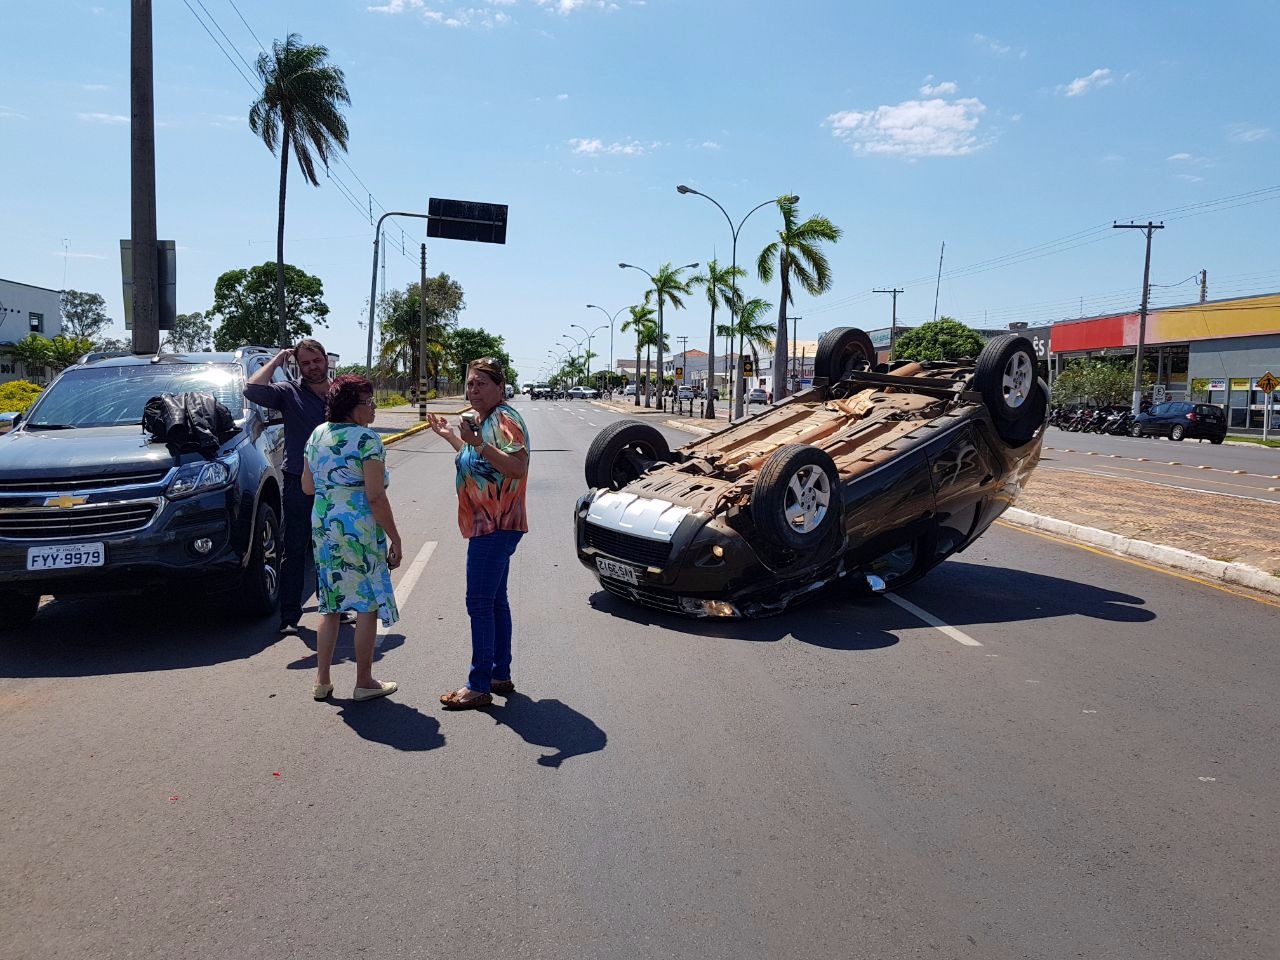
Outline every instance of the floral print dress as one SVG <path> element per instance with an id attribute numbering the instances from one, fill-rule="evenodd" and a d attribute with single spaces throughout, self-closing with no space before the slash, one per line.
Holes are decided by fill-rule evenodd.
<path id="1" fill-rule="evenodd" d="M 387 543 L 385 533 L 373 517 L 364 483 L 363 466 L 369 460 L 385 463 L 385 449 L 377 432 L 353 423 L 322 423 L 310 436 L 303 453 L 314 479 L 316 492 L 312 516 L 312 531 L 317 579 L 318 610 L 322 614 L 346 611 L 377 612 L 384 627 L 399 620 L 387 559 Z M 384 482 L 389 483 L 389 474 L 384 468 Z"/>

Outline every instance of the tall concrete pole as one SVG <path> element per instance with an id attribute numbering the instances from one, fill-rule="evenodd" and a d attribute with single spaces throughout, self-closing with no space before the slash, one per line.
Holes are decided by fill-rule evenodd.
<path id="1" fill-rule="evenodd" d="M 131 239 L 133 304 L 132 309 L 132 349 L 135 354 L 153 354 L 159 352 L 159 328 L 157 278 L 157 236 L 156 213 L 152 26 L 151 0 L 132 0 L 131 15 Z"/>
<path id="2" fill-rule="evenodd" d="M 427 418 L 426 402 L 427 398 L 427 316 L 426 293 L 426 246 L 424 242 L 421 246 L 420 269 L 420 322 L 419 345 L 419 384 L 418 388 L 419 410 L 419 420 L 424 422 Z"/>
<path id="3" fill-rule="evenodd" d="M 1162 223 L 1158 224 L 1149 221 L 1145 224 L 1125 224 L 1113 223 L 1113 228 L 1122 229 L 1139 229 L 1144 231 L 1146 238 L 1146 246 L 1143 282 L 1135 360 L 1134 384 L 1131 411 L 1136 416 L 1141 412 L 1143 357 L 1146 324 L 1149 303 L 1151 246 L 1154 230 L 1164 228 Z"/>

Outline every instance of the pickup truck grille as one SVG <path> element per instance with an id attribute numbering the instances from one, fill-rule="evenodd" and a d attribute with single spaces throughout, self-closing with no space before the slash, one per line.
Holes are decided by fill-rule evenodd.
<path id="1" fill-rule="evenodd" d="M 684 612 L 677 597 L 655 591 L 630 586 L 601 577 L 599 582 L 607 592 L 651 608 L 678 614 Z"/>
<path id="2" fill-rule="evenodd" d="M 47 478 L 18 480 L 14 479 L 0 480 L 0 493 L 25 494 L 48 492 L 54 494 L 71 491 L 95 490 L 156 484 L 164 480 L 171 468 L 167 467 L 127 473 L 81 476 L 52 479 Z"/>
<path id="3" fill-rule="evenodd" d="M 667 541 L 650 539 L 616 531 L 588 522 L 584 524 L 584 535 L 586 544 L 620 560 L 647 566 L 662 567 L 668 562 L 671 546 Z"/>
<path id="4" fill-rule="evenodd" d="M 48 540 L 74 538 L 97 538 L 122 534 L 142 529 L 152 520 L 158 508 L 157 501 L 133 501 L 128 503 L 86 506 L 70 509 L 20 509 L 0 510 L 0 538 L 23 540 Z"/>

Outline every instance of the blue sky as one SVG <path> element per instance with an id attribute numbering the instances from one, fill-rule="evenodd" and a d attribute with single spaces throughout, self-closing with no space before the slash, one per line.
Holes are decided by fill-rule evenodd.
<path id="1" fill-rule="evenodd" d="M 506 246 L 432 241 L 427 270 L 449 272 L 467 291 L 462 323 L 502 334 L 523 378 L 535 376 L 556 340 L 606 322 L 587 302 L 615 310 L 641 300 L 647 279 L 618 261 L 644 266 L 730 258 L 730 227 L 712 203 L 674 190 L 682 182 L 714 196 L 736 220 L 757 204 L 785 192 L 799 193 L 802 216 L 821 212 L 845 232 L 829 251 L 835 283 L 821 298 L 796 297 L 801 340 L 834 326 L 885 327 L 891 304 L 872 287 L 902 287 L 898 317 L 909 326 L 932 319 L 940 244 L 947 243 L 937 310 L 981 327 L 1135 308 L 1141 292 L 1142 233 L 1109 229 L 1113 220 L 1164 219 L 1153 250 L 1153 304 L 1188 302 L 1199 294 L 1190 278 L 1206 268 L 1211 299 L 1279 290 L 1280 120 L 1274 106 L 1280 5 L 1264 3 L 893 4 L 668 0 L 402 0 L 282 2 L 165 0 L 154 7 L 158 235 L 177 241 L 179 310 L 206 310 L 220 272 L 274 259 L 278 166 L 245 120 L 256 92 L 235 68 L 290 31 L 328 47 L 350 88 L 350 151 L 318 190 L 291 169 L 285 259 L 322 278 L 332 314 L 318 336 L 347 360 L 363 360 L 373 232 L 367 209 L 425 211 L 428 196 L 507 203 L 511 218 Z M 6 4 L 6 72 L 0 89 L 1 277 L 38 285 L 100 292 L 123 335 L 118 240 L 129 231 L 129 6 L 128 2 Z M 386 285 L 400 288 L 417 278 L 423 221 L 389 221 Z M 778 291 L 754 278 L 754 260 L 779 222 L 768 206 L 746 221 L 737 260 L 753 270 L 743 292 L 777 302 Z M 706 301 L 690 300 L 689 309 L 666 314 L 667 332 L 706 348 Z M 616 334 L 615 355 L 631 355 L 626 336 Z M 608 359 L 607 329 L 593 347 Z"/>

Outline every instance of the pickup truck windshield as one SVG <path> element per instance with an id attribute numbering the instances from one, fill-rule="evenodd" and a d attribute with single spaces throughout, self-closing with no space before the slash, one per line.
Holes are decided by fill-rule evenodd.
<path id="1" fill-rule="evenodd" d="M 40 397 L 32 408 L 27 424 L 29 428 L 114 426 L 126 424 L 140 424 L 147 399 L 161 394 L 198 391 L 211 394 L 228 408 L 235 419 L 244 417 L 241 370 L 235 364 L 206 364 L 165 363 L 158 364 L 94 367 L 67 370 Z"/>

